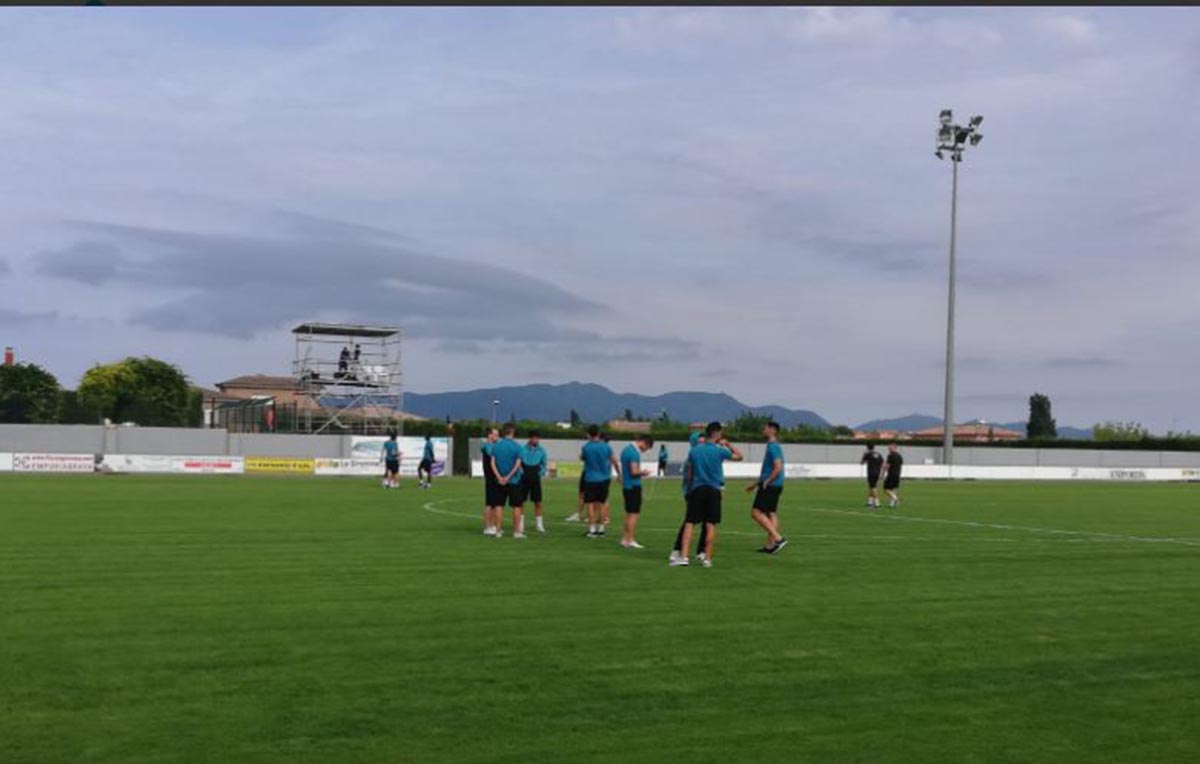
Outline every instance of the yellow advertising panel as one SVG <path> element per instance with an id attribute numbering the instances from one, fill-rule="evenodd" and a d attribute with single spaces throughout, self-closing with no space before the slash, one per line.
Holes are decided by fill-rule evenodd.
<path id="1" fill-rule="evenodd" d="M 555 464 L 555 477 L 578 477 L 582 472 L 582 465 L 580 462 L 566 461 L 560 461 Z"/>
<path id="2" fill-rule="evenodd" d="M 256 473 L 291 474 L 314 474 L 315 460 L 310 458 L 272 457 L 252 457 L 245 458 L 245 471 Z"/>

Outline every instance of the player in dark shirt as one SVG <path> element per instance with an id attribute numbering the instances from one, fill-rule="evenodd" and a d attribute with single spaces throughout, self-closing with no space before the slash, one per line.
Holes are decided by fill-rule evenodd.
<path id="1" fill-rule="evenodd" d="M 875 450 L 874 444 L 869 443 L 859 463 L 867 466 L 867 476 L 868 494 L 866 506 L 876 508 L 880 507 L 877 488 L 884 461 L 882 455 Z"/>
<path id="2" fill-rule="evenodd" d="M 899 505 L 900 500 L 897 492 L 900 484 L 903 460 L 896 443 L 890 443 L 889 448 L 889 453 L 886 459 L 883 475 L 884 479 L 883 487 L 889 498 L 889 507 L 895 508 Z"/>

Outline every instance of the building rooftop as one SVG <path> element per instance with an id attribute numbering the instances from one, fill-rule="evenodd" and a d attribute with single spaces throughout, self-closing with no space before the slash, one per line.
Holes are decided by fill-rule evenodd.
<path id="1" fill-rule="evenodd" d="M 243 389 L 293 391 L 298 389 L 297 381 L 293 377 L 261 374 L 251 374 L 235 377 L 215 384 L 218 390 L 225 393 L 228 389 Z"/>

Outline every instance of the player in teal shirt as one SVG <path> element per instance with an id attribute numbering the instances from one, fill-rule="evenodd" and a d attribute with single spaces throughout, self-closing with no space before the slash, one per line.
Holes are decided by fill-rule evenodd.
<path id="1" fill-rule="evenodd" d="M 771 421 L 763 427 L 763 435 L 768 440 L 758 482 L 748 485 L 746 491 L 756 491 L 751 512 L 752 519 L 768 533 L 767 544 L 760 548 L 759 552 L 774 554 L 781 550 L 787 543 L 787 539 L 779 532 L 778 505 L 783 488 L 785 473 L 784 452 L 778 441 L 780 426 L 777 422 Z"/>
<path id="2" fill-rule="evenodd" d="M 529 434 L 529 439 L 526 445 L 522 448 L 520 456 L 521 461 L 523 501 L 528 503 L 531 499 L 534 504 L 536 526 L 538 533 L 545 533 L 543 514 L 543 504 L 542 479 L 548 472 L 548 459 L 546 449 L 540 445 L 540 432 L 533 429 Z"/>
<path id="3" fill-rule="evenodd" d="M 523 493 L 521 483 L 521 456 L 522 447 L 515 440 L 515 427 L 512 423 L 504 425 L 501 439 L 492 446 L 492 454 L 491 467 L 500 490 L 497 495 L 501 500 L 494 508 L 499 512 L 501 524 L 505 504 L 513 508 L 513 527 L 515 539 L 522 539 L 526 537 L 523 530 Z"/>
<path id="4" fill-rule="evenodd" d="M 418 466 L 418 476 L 421 488 L 432 488 L 432 468 L 435 458 L 434 447 L 432 443 L 430 435 L 426 435 L 424 445 L 422 458 Z"/>
<path id="5" fill-rule="evenodd" d="M 722 492 L 724 485 L 723 461 L 741 461 L 743 457 L 740 451 L 731 443 L 722 437 L 722 424 L 714 421 L 706 427 L 705 442 L 694 447 L 689 454 L 685 469 L 691 476 L 691 490 L 688 496 L 688 514 L 683 534 L 680 559 L 672 564 L 686 565 L 693 527 L 697 524 L 703 524 L 708 532 L 701 562 L 706 568 L 711 566 L 716 534 L 716 527 L 721 521 Z"/>
<path id="6" fill-rule="evenodd" d="M 685 468 L 682 475 L 682 493 L 685 504 L 685 517 L 679 528 L 669 560 L 669 565 L 681 564 L 682 554 L 683 532 L 687 523 L 686 516 L 687 498 L 691 488 L 691 477 L 686 467 L 687 461 L 692 449 L 706 440 L 703 430 L 692 430 L 689 435 L 689 448 L 684 461 Z M 707 533 L 705 526 L 701 525 L 698 547 L 703 550 L 706 546 Z"/>
<path id="7" fill-rule="evenodd" d="M 396 432 L 391 432 L 383 445 L 382 454 L 385 466 L 385 474 L 383 482 L 383 488 L 399 488 L 399 482 L 398 477 L 401 455 L 397 441 L 397 436 Z"/>
<path id="8" fill-rule="evenodd" d="M 610 445 L 602 440 L 597 426 L 593 425 L 588 428 L 589 441 L 582 448 L 581 456 L 584 464 L 583 485 L 584 500 L 588 507 L 589 525 L 587 537 L 592 538 L 603 536 L 605 532 L 604 508 L 608 503 L 608 496 L 613 468 L 620 470 L 619 465 Z"/>
<path id="9" fill-rule="evenodd" d="M 641 469 L 641 454 L 651 450 L 654 440 L 648 435 L 642 435 L 622 450 L 619 461 L 621 474 L 625 512 L 624 530 L 621 547 L 638 549 L 645 548 L 635 540 L 635 532 L 642 505 L 642 478 L 651 475 L 650 471 Z"/>
<path id="10" fill-rule="evenodd" d="M 493 427 L 488 430 L 487 435 L 481 446 L 481 457 L 483 466 L 485 494 L 484 515 L 484 535 L 498 537 L 502 535 L 502 510 L 498 511 L 496 505 L 502 498 L 491 467 L 493 446 L 499 438 L 498 430 Z"/>

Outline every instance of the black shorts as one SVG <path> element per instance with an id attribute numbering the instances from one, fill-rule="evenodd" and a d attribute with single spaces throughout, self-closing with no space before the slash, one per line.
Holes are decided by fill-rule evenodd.
<path id="1" fill-rule="evenodd" d="M 783 488 L 782 486 L 769 486 L 765 488 L 760 486 L 757 491 L 754 498 L 753 507 L 767 514 L 776 513 Z"/>
<path id="2" fill-rule="evenodd" d="M 584 482 L 582 488 L 585 503 L 607 503 L 609 495 L 610 483 L 609 479 L 602 482 Z"/>
<path id="3" fill-rule="evenodd" d="M 387 459 L 385 462 L 385 473 L 394 473 L 398 474 L 399 470 L 399 460 L 395 459 Z"/>
<path id="4" fill-rule="evenodd" d="M 585 485 L 584 474 L 581 472 L 578 483 L 578 492 L 583 494 Z"/>
<path id="5" fill-rule="evenodd" d="M 535 473 L 535 476 L 531 478 L 524 478 L 521 483 L 523 501 L 531 501 L 538 503 L 542 503 L 542 485 L 540 475 Z"/>
<path id="6" fill-rule="evenodd" d="M 511 482 L 506 485 L 497 485 L 499 502 L 493 506 L 503 507 L 506 504 L 511 507 L 518 508 L 523 506 L 524 502 L 524 490 L 523 485 L 519 482 Z"/>
<path id="7" fill-rule="evenodd" d="M 636 514 L 640 513 L 642 502 L 642 488 L 638 486 L 633 488 L 623 489 L 623 494 L 625 510 L 626 514 Z"/>
<path id="8" fill-rule="evenodd" d="M 894 490 L 898 488 L 900 484 L 900 477 L 891 475 L 889 474 L 884 483 L 884 490 Z"/>
<path id="9" fill-rule="evenodd" d="M 878 473 L 874 474 L 869 473 L 867 477 L 867 483 L 869 488 L 873 489 L 877 487 L 879 480 L 880 476 Z"/>
<path id="10" fill-rule="evenodd" d="M 506 487 L 492 480 L 485 481 L 485 502 L 486 506 L 491 507 L 503 506 L 506 499 Z"/>
<path id="11" fill-rule="evenodd" d="M 432 466 L 433 464 L 432 460 L 426 459 L 422 459 L 417 470 L 426 472 L 431 473 Z"/>
<path id="12" fill-rule="evenodd" d="M 700 523 L 708 523 L 719 524 L 721 520 L 722 496 L 720 490 L 709 486 L 697 486 L 689 493 L 687 499 L 688 504 L 686 521 L 693 524 Z"/>

